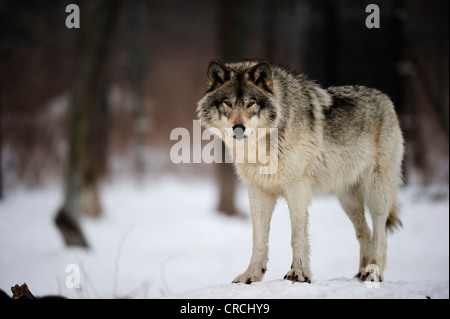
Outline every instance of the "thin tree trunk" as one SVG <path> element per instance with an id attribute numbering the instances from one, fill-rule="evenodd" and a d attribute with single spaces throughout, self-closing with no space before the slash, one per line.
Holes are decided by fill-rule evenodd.
<path id="1" fill-rule="evenodd" d="M 394 14 L 393 17 L 393 24 L 392 41 L 395 52 L 395 61 L 396 75 L 395 82 L 397 95 L 394 98 L 396 103 L 395 108 L 399 115 L 406 146 L 405 159 L 402 166 L 402 173 L 405 183 L 408 183 L 409 169 L 413 166 L 417 166 L 423 172 L 425 160 L 422 150 L 419 146 L 420 142 L 419 130 L 420 122 L 418 119 L 418 109 L 413 97 L 408 92 L 411 88 L 411 74 L 407 67 L 411 65 L 410 58 L 408 54 L 408 48 L 406 34 L 406 9 L 404 0 L 394 0 L 393 5 Z"/>
<path id="2" fill-rule="evenodd" d="M 218 8 L 219 10 L 219 17 L 218 34 L 220 58 L 226 62 L 229 62 L 243 58 L 247 51 L 247 37 L 248 29 L 246 21 L 247 18 L 244 11 L 247 1 L 229 0 L 220 0 Z M 238 211 L 235 206 L 234 200 L 235 196 L 237 179 L 234 171 L 233 164 L 226 163 L 226 147 L 222 141 L 222 162 L 217 165 L 217 173 L 219 185 L 219 197 L 218 210 L 227 215 L 238 215 Z"/>
<path id="3" fill-rule="evenodd" d="M 106 116 L 104 95 L 106 91 L 106 79 L 107 63 L 114 29 L 117 24 L 123 1 L 102 1 L 94 2 L 90 1 L 83 4 L 81 20 L 80 37 L 80 52 L 78 72 L 76 76 L 71 107 L 71 116 L 70 147 L 66 180 L 65 200 L 56 217 L 55 221 L 64 238 L 66 245 L 71 245 L 87 247 L 87 242 L 79 225 L 79 221 L 82 214 L 97 216 L 101 214 L 101 208 L 98 183 L 105 166 L 106 157 L 105 153 L 106 135 L 104 131 L 99 129 L 105 126 L 103 121 Z"/>
<path id="4" fill-rule="evenodd" d="M 264 15 L 262 29 L 264 32 L 264 55 L 265 53 L 264 59 L 270 61 L 268 62 L 273 62 L 275 55 L 276 44 L 277 28 L 277 10 L 279 7 L 275 1 L 271 0 L 264 0 Z"/>
<path id="5" fill-rule="evenodd" d="M 145 106 L 145 81 L 147 73 L 146 48 L 142 44 L 146 41 L 148 27 L 147 25 L 148 17 L 144 0 L 136 4 L 136 9 L 131 16 L 129 23 L 129 27 L 134 36 L 131 40 L 130 51 L 130 59 L 133 61 L 131 71 L 131 81 L 133 96 L 133 120 L 134 174 L 137 182 L 141 183 L 145 180 L 146 168 L 146 158 L 145 154 L 146 146 L 146 137 L 149 129 L 147 112 Z"/>
<path id="6" fill-rule="evenodd" d="M 217 166 L 217 175 L 219 183 L 219 196 L 218 211 L 226 215 L 235 216 L 239 214 L 238 210 L 236 208 L 234 200 L 235 199 L 236 185 L 237 180 L 235 170 L 234 172 L 233 164 L 226 162 L 226 158 L 231 155 L 228 154 L 228 149 L 222 141 L 222 161 L 220 164 L 216 164 Z"/>
<path id="7" fill-rule="evenodd" d="M 0 95 L 0 200 L 2 200 L 4 195 L 3 192 L 3 156 L 2 135 L 3 124 L 2 119 L 2 98 Z M 0 92 L 2 88 L 2 84 L 0 81 Z"/>

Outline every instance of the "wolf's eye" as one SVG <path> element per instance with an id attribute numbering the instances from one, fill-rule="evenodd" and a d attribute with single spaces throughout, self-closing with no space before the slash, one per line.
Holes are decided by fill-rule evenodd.
<path id="1" fill-rule="evenodd" d="M 223 103 L 224 103 L 229 107 L 233 106 L 232 105 L 232 103 L 228 100 L 224 100 Z"/>
<path id="2" fill-rule="evenodd" d="M 252 101 L 248 103 L 247 106 L 248 107 L 250 107 L 254 105 L 255 103 L 256 102 Z"/>

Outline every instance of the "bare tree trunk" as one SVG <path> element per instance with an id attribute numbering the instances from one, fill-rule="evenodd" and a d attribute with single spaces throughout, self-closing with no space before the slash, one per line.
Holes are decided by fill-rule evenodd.
<path id="1" fill-rule="evenodd" d="M 3 105 L 4 105 L 2 93 L 4 89 L 3 84 L 3 79 L 4 78 L 0 77 L 0 199 L 1 201 L 4 197 L 4 183 L 3 178 L 4 180 L 3 169 Z M 0 60 L 0 70 L 2 66 L 2 63 Z"/>
<path id="2" fill-rule="evenodd" d="M 408 48 L 406 34 L 406 8 L 404 0 L 394 0 L 393 5 L 393 9 L 395 13 L 393 17 L 393 26 L 392 41 L 395 51 L 395 58 L 396 80 L 395 82 L 397 95 L 394 98 L 396 103 L 395 108 L 399 115 L 401 125 L 403 132 L 406 147 L 405 154 L 405 159 L 402 166 L 402 173 L 405 183 L 408 183 L 409 171 L 414 165 L 423 171 L 425 163 L 424 153 L 420 146 L 421 142 L 419 132 L 420 121 L 418 119 L 418 109 L 416 104 L 410 93 L 408 93 L 411 89 L 411 67 L 412 63 L 408 54 Z"/>
<path id="3" fill-rule="evenodd" d="M 218 33 L 220 58 L 226 62 L 243 58 L 247 50 L 247 38 L 248 28 L 246 22 L 247 18 L 244 11 L 247 1 L 229 0 L 220 0 L 218 8 L 219 10 L 219 18 Z M 238 215 L 238 211 L 235 206 L 234 200 L 235 196 L 237 179 L 234 171 L 233 164 L 226 163 L 227 150 L 222 141 L 222 163 L 217 165 L 217 172 L 219 184 L 219 199 L 218 210 L 227 215 Z"/>
<path id="4" fill-rule="evenodd" d="M 264 13 L 263 24 L 262 28 L 264 32 L 264 55 L 265 53 L 264 59 L 268 60 L 268 61 L 272 63 L 275 57 L 277 24 L 277 11 L 280 6 L 273 0 L 264 0 Z"/>
<path id="5" fill-rule="evenodd" d="M 147 73 L 146 52 L 143 44 L 148 36 L 147 30 L 148 30 L 147 24 L 148 18 L 144 0 L 136 4 L 136 9 L 133 11 L 128 24 L 134 37 L 130 41 L 130 59 L 133 61 L 131 69 L 131 81 L 133 96 L 133 122 L 134 152 L 134 174 L 137 182 L 141 183 L 145 180 L 146 166 L 146 158 L 145 153 L 146 147 L 146 143 L 145 139 L 149 129 L 148 115 L 145 106 L 145 80 Z"/>
<path id="6" fill-rule="evenodd" d="M 2 102 L 2 98 L 0 95 L 0 200 L 2 200 L 4 195 L 3 192 L 3 156 L 2 135 L 3 126 L 2 115 L 2 107 L 3 103 Z M 2 88 L 2 84 L 0 80 L 0 92 Z"/>
<path id="7" fill-rule="evenodd" d="M 329 0 L 322 0 L 321 4 L 324 15 L 324 29 L 326 30 L 323 45 L 325 49 L 325 57 L 324 62 L 326 73 L 326 86 L 330 86 L 335 85 L 338 79 L 337 72 L 338 57 L 337 55 L 338 49 L 337 32 L 336 34 L 337 22 L 337 17 L 336 6 L 335 1 Z"/>
<path id="8" fill-rule="evenodd" d="M 101 208 L 98 183 L 102 172 L 104 173 L 106 157 L 105 152 L 106 139 L 104 119 L 106 118 L 106 103 L 104 95 L 106 91 L 106 69 L 114 27 L 117 23 L 122 6 L 121 1 L 90 1 L 84 3 L 81 12 L 85 11 L 85 16 L 81 15 L 80 42 L 80 52 L 78 72 L 76 76 L 71 107 L 71 116 L 70 147 L 66 180 L 65 200 L 56 217 L 55 221 L 64 238 L 66 245 L 73 245 L 87 247 L 87 242 L 79 226 L 79 220 L 82 214 L 97 216 L 101 214 Z"/>
<path id="9" fill-rule="evenodd" d="M 219 184 L 219 196 L 218 211 L 226 215 L 233 216 L 240 215 L 235 205 L 234 198 L 235 200 L 236 184 L 237 180 L 235 170 L 234 172 L 233 164 L 226 162 L 226 158 L 231 155 L 228 154 L 228 149 L 222 141 L 222 161 L 220 164 L 216 164 L 217 166 L 217 172 Z"/>

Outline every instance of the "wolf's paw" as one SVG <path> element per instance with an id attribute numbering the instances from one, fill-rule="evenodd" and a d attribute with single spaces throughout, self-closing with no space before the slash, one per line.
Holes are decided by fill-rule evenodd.
<path id="1" fill-rule="evenodd" d="M 365 280 L 365 276 L 366 272 L 365 269 L 367 268 L 363 267 L 359 269 L 358 273 L 355 274 L 354 278 L 356 278 L 361 281 L 364 281 Z"/>
<path id="2" fill-rule="evenodd" d="M 304 282 L 311 283 L 311 273 L 308 271 L 303 270 L 305 269 L 298 269 L 294 268 L 290 270 L 284 277 L 285 280 L 290 280 L 293 282 Z"/>
<path id="3" fill-rule="evenodd" d="M 232 282 L 233 283 L 241 283 L 250 284 L 253 282 L 257 282 L 261 281 L 265 272 L 265 268 L 261 268 L 259 272 L 257 271 L 248 271 L 248 270 L 242 274 L 237 276 Z"/>
<path id="4" fill-rule="evenodd" d="M 361 281 L 374 282 L 381 282 L 383 281 L 382 274 L 381 274 L 379 266 L 375 264 L 369 264 L 364 269 L 364 267 L 360 269 L 360 271 L 354 276 L 357 278 Z"/>

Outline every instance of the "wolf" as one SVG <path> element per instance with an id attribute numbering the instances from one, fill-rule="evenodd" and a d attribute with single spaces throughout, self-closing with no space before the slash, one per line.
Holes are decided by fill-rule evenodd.
<path id="1" fill-rule="evenodd" d="M 278 146 L 270 148 L 271 156 L 277 157 L 277 167 L 268 174 L 262 174 L 259 169 L 262 164 L 257 161 L 236 161 L 235 166 L 238 176 L 247 184 L 253 231 L 253 246 L 251 259 L 248 268 L 234 279 L 233 283 L 249 283 L 261 281 L 267 269 L 270 220 L 278 198 L 284 197 L 288 203 L 291 225 L 292 264 L 284 279 L 296 282 L 311 282 L 310 251 L 308 236 L 308 208 L 313 194 L 335 193 L 343 209 L 353 224 L 360 247 L 359 267 L 355 276 L 362 281 L 382 281 L 386 261 L 387 233 L 402 225 L 398 215 L 396 195 L 398 187 L 402 183 L 401 168 L 404 150 L 404 143 L 398 119 L 392 102 L 388 96 L 376 89 L 360 86 L 335 86 L 323 88 L 303 74 L 299 74 L 265 61 L 244 61 L 225 64 L 213 59 L 208 65 L 206 94 L 197 102 L 197 114 L 204 127 L 214 129 L 230 150 L 248 150 L 270 144 Z M 271 128 L 277 128 L 276 140 L 257 133 Z M 368 226 L 364 211 L 366 205 L 372 220 L 372 231 Z M 265 137 L 266 143 L 254 142 Z"/>

